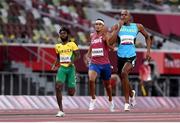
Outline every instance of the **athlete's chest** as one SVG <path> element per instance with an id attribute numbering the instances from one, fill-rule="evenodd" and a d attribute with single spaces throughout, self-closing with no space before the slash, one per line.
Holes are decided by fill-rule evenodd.
<path id="1" fill-rule="evenodd" d="M 59 46 L 58 50 L 60 54 L 65 53 L 69 53 L 73 51 L 72 48 L 73 47 L 69 44 L 65 44 L 67 45 L 60 45 L 60 48 Z"/>
<path id="2" fill-rule="evenodd" d="M 104 37 L 102 36 L 98 36 L 96 35 L 92 37 L 91 40 L 91 44 L 103 44 L 104 42 Z"/>
<path id="3" fill-rule="evenodd" d="M 132 25 L 126 26 L 123 25 L 119 31 L 118 33 L 119 37 L 125 35 L 129 35 L 136 36 L 138 32 L 137 26 L 136 25 Z"/>

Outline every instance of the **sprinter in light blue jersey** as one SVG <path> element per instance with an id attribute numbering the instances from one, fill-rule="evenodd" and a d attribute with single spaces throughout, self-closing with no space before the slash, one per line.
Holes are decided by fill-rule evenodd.
<path id="1" fill-rule="evenodd" d="M 132 23 L 132 21 L 130 13 L 128 10 L 122 10 L 121 13 L 121 19 L 118 24 L 114 25 L 112 28 L 113 33 L 111 34 L 113 35 L 111 41 L 112 44 L 118 41 L 118 48 L 117 52 L 118 60 L 118 73 L 121 79 L 123 89 L 125 97 L 125 102 L 124 109 L 125 111 L 129 111 L 130 110 L 130 106 L 135 106 L 136 103 L 135 98 L 135 90 L 132 90 L 132 88 L 130 84 L 128 79 L 128 75 L 133 68 L 135 64 L 136 59 L 136 55 L 135 40 L 137 36 L 138 33 L 141 32 L 143 36 L 144 36 L 146 40 L 147 48 L 146 59 L 149 60 L 150 58 L 150 49 L 151 41 L 149 36 L 142 25 L 143 24 Z"/>

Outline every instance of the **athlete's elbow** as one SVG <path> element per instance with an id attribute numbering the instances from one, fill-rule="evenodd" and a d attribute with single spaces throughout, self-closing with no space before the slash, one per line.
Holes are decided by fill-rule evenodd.
<path id="1" fill-rule="evenodd" d="M 150 40 L 150 36 L 148 35 L 145 36 L 146 41 Z"/>
<path id="2" fill-rule="evenodd" d="M 107 42 L 108 45 L 111 46 L 116 42 L 116 38 L 112 38 L 114 37 L 110 38 Z"/>

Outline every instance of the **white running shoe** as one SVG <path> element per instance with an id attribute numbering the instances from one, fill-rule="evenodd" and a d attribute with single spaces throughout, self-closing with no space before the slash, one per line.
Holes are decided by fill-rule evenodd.
<path id="1" fill-rule="evenodd" d="M 94 110 L 95 109 L 95 105 L 96 99 L 91 99 L 89 106 L 89 110 Z"/>
<path id="2" fill-rule="evenodd" d="M 137 104 L 136 101 L 135 96 L 136 98 L 136 94 L 135 90 L 132 90 L 133 96 L 129 98 L 130 105 L 133 107 Z"/>
<path id="3" fill-rule="evenodd" d="M 125 103 L 124 107 L 124 111 L 130 111 L 130 104 L 129 103 Z"/>
<path id="4" fill-rule="evenodd" d="M 114 101 L 110 101 L 109 104 L 109 110 L 112 112 L 116 111 L 113 109 L 115 108 Z"/>
<path id="5" fill-rule="evenodd" d="M 56 114 L 56 117 L 64 117 L 65 115 L 65 113 L 61 111 L 57 111 L 59 112 Z"/>

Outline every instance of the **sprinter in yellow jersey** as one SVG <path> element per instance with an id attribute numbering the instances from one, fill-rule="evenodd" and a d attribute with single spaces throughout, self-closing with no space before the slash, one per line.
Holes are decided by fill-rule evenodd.
<path id="1" fill-rule="evenodd" d="M 62 43 L 56 44 L 55 49 L 57 55 L 57 59 L 55 64 L 60 64 L 60 66 L 58 69 L 57 75 L 56 78 L 56 86 L 55 84 L 56 92 L 56 96 L 60 111 L 56 114 L 56 117 L 63 117 L 65 114 L 63 110 L 62 101 L 62 92 L 63 84 L 66 83 L 68 87 L 68 94 L 71 96 L 73 96 L 75 92 L 76 82 L 75 72 L 74 59 L 75 61 L 78 57 L 79 59 L 79 49 L 77 45 L 73 42 L 70 42 L 69 39 L 68 34 L 69 36 L 69 31 L 66 27 L 62 26 L 59 32 L 59 33 Z M 55 69 L 54 64 L 52 68 L 53 69 Z"/>

